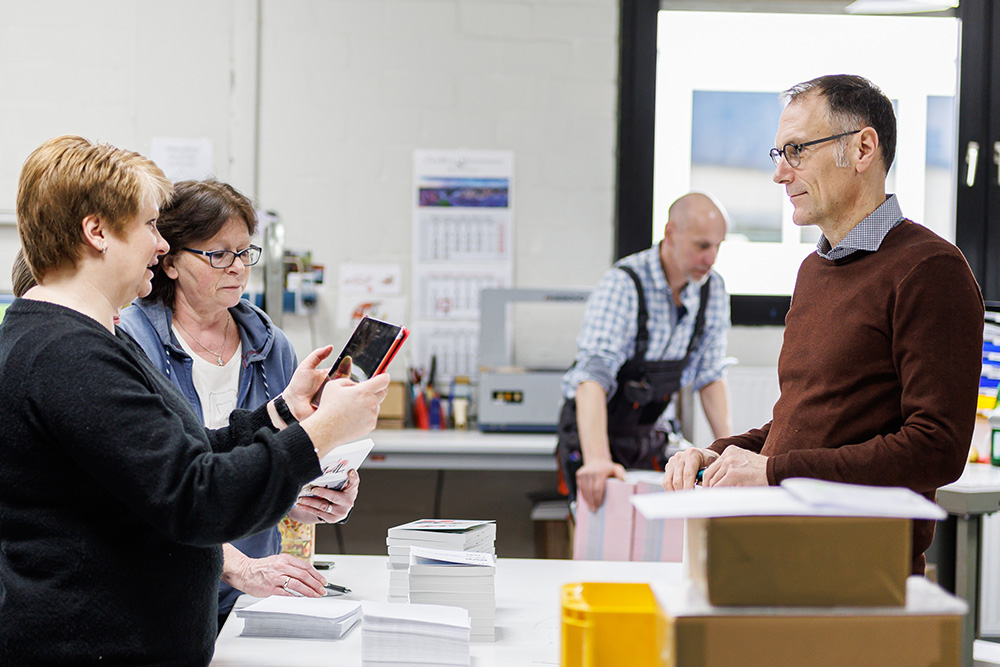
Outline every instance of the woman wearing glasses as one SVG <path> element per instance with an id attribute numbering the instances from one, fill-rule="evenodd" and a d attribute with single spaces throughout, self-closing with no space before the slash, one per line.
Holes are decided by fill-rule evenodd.
<path id="1" fill-rule="evenodd" d="M 256 232 L 257 218 L 250 200 L 229 185 L 214 180 L 178 182 L 171 202 L 162 210 L 156 226 L 171 248 L 155 267 L 151 293 L 121 312 L 121 327 L 135 338 L 157 368 L 179 388 L 209 429 L 225 425 L 233 408 L 252 409 L 278 396 L 288 383 L 298 363 L 290 342 L 265 313 L 241 298 L 252 266 L 259 261 L 262 249 L 251 244 L 251 236 Z M 281 552 L 279 528 L 275 526 L 225 545 L 223 573 L 219 591 L 219 629 L 241 591 L 255 596 L 284 595 L 322 596 L 325 579 L 308 563 Z M 295 520 L 309 523 L 341 521 L 349 514 L 357 495 L 359 480 L 355 471 L 341 493 L 320 487 L 301 497 L 289 515 Z"/>
<path id="2" fill-rule="evenodd" d="M 317 457 L 372 430 L 389 380 L 381 376 L 360 384 L 338 379 L 328 386 L 315 410 L 310 401 L 327 376 L 317 365 L 333 351 L 330 346 L 312 352 L 293 375 L 283 395 L 298 424 L 284 419 L 273 401 L 233 413 L 225 429 L 207 430 L 183 394 L 158 371 L 135 342 L 112 323 L 118 305 L 150 293 L 153 271 L 169 247 L 157 230 L 158 210 L 170 197 L 173 187 L 152 161 L 132 152 L 66 135 L 43 143 L 24 162 L 17 193 L 17 226 L 25 256 L 39 282 L 8 308 L 0 328 L 0 511 L 0 664 L 208 664 L 215 643 L 214 618 L 222 560 L 220 543 L 273 526 L 297 498 L 301 486 L 321 473 Z"/>

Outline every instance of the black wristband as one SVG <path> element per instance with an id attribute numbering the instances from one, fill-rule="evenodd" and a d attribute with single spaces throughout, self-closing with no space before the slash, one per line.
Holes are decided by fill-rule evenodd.
<path id="1" fill-rule="evenodd" d="M 294 424 L 298 421 L 292 413 L 289 407 L 281 394 L 280 394 L 274 399 L 273 403 L 276 411 L 283 421 L 288 425 Z"/>

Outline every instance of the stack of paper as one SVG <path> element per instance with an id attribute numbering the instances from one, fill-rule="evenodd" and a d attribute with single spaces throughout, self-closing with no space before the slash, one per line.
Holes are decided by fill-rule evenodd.
<path id="1" fill-rule="evenodd" d="M 808 478 L 790 478 L 782 481 L 779 486 L 761 487 L 726 487 L 707 489 L 700 488 L 664 493 L 654 493 L 632 496 L 631 501 L 640 513 L 648 519 L 679 518 L 704 518 L 730 516 L 824 516 L 913 518 L 942 520 L 948 516 L 944 509 L 909 489 L 897 487 L 880 487 L 856 485 Z"/>
<path id="2" fill-rule="evenodd" d="M 485 553 L 435 549 L 414 546 L 410 548 L 409 583 L 409 600 L 413 603 L 446 605 L 461 607 L 468 610 L 471 624 L 471 641 L 493 641 L 495 621 L 495 582 L 496 561 L 494 555 Z"/>
<path id="3" fill-rule="evenodd" d="M 338 639 L 351 629 L 361 617 L 361 603 L 357 601 L 331 598 L 306 598 L 273 596 L 236 611 L 237 616 L 244 620 L 243 636 L 318 639 Z"/>
<path id="4" fill-rule="evenodd" d="M 364 613 L 362 627 L 362 665 L 373 667 L 389 667 L 395 665 L 470 665 L 470 625 L 468 611 L 457 607 L 409 604 L 391 604 L 365 601 L 363 605 Z"/>
<path id="5" fill-rule="evenodd" d="M 422 519 L 388 529 L 387 541 L 390 576 L 388 598 L 390 602 L 406 602 L 408 598 L 408 584 L 409 550 L 411 546 L 495 554 L 495 525 L 494 521 L 472 520 Z"/>

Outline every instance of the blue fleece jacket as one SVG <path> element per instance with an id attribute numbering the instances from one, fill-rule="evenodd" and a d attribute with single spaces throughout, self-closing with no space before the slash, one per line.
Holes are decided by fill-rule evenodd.
<path id="1" fill-rule="evenodd" d="M 242 349 L 237 408 L 252 410 L 278 395 L 287 385 L 297 365 L 297 358 L 287 336 L 274 325 L 266 313 L 242 299 L 237 306 L 229 309 L 240 332 Z M 162 303 L 141 299 L 122 310 L 120 326 L 136 340 L 156 367 L 182 392 L 198 415 L 203 415 L 200 399 L 195 390 L 192 377 L 193 360 L 182 347 L 171 329 L 172 309 Z M 277 526 L 231 543 L 238 549 L 253 559 L 280 553 L 281 541 Z M 240 592 L 223 582 L 219 584 L 219 614 L 229 613 Z"/>

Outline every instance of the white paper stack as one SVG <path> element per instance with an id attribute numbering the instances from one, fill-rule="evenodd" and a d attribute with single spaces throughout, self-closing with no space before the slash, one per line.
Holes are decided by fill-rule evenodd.
<path id="1" fill-rule="evenodd" d="M 496 527 L 494 521 L 474 520 L 423 519 L 390 528 L 386 540 L 389 558 L 388 566 L 390 573 L 388 598 L 390 602 L 406 602 L 408 598 L 408 582 L 409 550 L 411 546 L 495 554 L 495 541 Z"/>
<path id="2" fill-rule="evenodd" d="M 317 639 L 338 639 L 351 629 L 361 618 L 361 603 L 357 601 L 331 598 L 306 598 L 273 596 L 236 611 L 237 616 L 244 620 L 242 636 Z"/>
<path id="3" fill-rule="evenodd" d="M 466 609 L 469 613 L 472 641 L 493 641 L 495 622 L 495 582 L 496 560 L 493 554 L 429 548 L 414 546 L 410 548 L 409 583 L 409 599 L 411 603 L 455 606 Z"/>
<path id="4" fill-rule="evenodd" d="M 470 665 L 470 625 L 468 612 L 462 608 L 432 605 L 382 603 L 365 601 L 362 628 L 362 665 L 369 667 L 387 667 L 407 665 Z"/>

